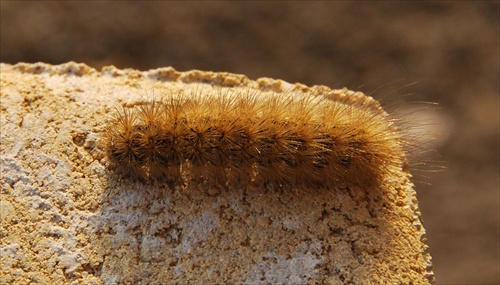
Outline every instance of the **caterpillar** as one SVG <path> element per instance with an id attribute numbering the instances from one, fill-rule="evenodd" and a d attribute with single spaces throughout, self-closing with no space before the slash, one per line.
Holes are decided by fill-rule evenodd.
<path id="1" fill-rule="evenodd" d="M 164 180 L 182 185 L 188 181 L 204 181 L 212 184 L 227 185 L 238 183 L 249 183 L 297 186 L 322 187 L 348 182 L 360 184 L 375 183 L 393 167 L 400 167 L 404 161 L 403 140 L 395 124 L 385 112 L 362 100 L 354 100 L 347 96 L 343 99 L 319 93 L 278 92 L 272 93 L 231 91 L 210 92 L 197 91 L 187 94 L 180 92 L 170 92 L 158 100 L 150 100 L 132 106 L 118 109 L 105 131 L 104 148 L 111 165 L 120 173 L 145 180 Z"/>

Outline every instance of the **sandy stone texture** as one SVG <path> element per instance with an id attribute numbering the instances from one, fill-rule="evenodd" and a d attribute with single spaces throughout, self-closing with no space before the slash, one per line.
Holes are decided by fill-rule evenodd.
<path id="1" fill-rule="evenodd" d="M 108 162 L 99 143 L 104 129 L 116 106 L 129 105 L 176 90 L 193 90 L 203 88 L 233 88 L 278 91 L 291 86 L 306 91 L 309 87 L 266 78 L 253 81 L 242 75 L 196 71 L 179 72 L 169 67 L 144 72 L 106 67 L 99 72 L 85 65 L 71 62 L 62 65 L 32 64 L 1 65 L 0 144 L 1 177 L 0 284 L 200 284 L 204 283 L 287 284 L 426 284 L 434 282 L 429 251 L 414 189 L 409 174 L 401 170 L 399 176 L 388 177 L 385 183 L 375 189 L 363 189 L 349 185 L 340 185 L 334 189 L 297 189 L 286 191 L 248 187 L 244 189 L 208 189 L 199 185 L 190 184 L 184 189 L 174 188 L 162 183 L 145 183 L 118 176 L 107 168 Z M 343 89 L 332 91 L 325 87 L 315 88 L 357 100 L 364 95 Z"/>

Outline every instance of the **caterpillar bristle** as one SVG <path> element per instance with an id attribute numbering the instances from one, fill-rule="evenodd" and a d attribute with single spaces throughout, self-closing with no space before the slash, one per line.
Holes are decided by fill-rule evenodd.
<path id="1" fill-rule="evenodd" d="M 321 187 L 346 182 L 361 184 L 376 183 L 391 167 L 400 165 L 404 160 L 403 143 L 397 129 L 383 112 L 378 112 L 361 104 L 352 104 L 348 99 L 334 100 L 329 97 L 309 94 L 281 93 L 262 95 L 257 92 L 238 93 L 227 90 L 216 94 L 197 91 L 189 95 L 181 93 L 166 94 L 162 99 L 144 102 L 137 107 L 120 109 L 106 131 L 105 149 L 111 163 L 120 172 L 147 180 L 163 180 L 183 184 L 186 177 L 198 182 L 222 185 L 246 184 L 251 182 L 264 185 Z"/>
<path id="2" fill-rule="evenodd" d="M 146 177 L 141 165 L 141 157 L 139 153 L 140 149 L 139 142 L 139 136 L 135 129 L 137 121 L 136 116 L 128 109 L 117 110 L 116 120 L 116 124 L 110 125 L 106 130 L 106 152 L 111 161 L 121 162 L 116 164 L 115 164 L 117 171 L 136 178 Z"/>

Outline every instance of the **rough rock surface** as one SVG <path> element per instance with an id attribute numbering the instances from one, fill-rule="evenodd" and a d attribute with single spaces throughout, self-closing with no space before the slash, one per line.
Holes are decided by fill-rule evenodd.
<path id="1" fill-rule="evenodd" d="M 137 182 L 119 177 L 108 171 L 106 158 L 99 146 L 99 139 L 112 111 L 121 104 L 131 104 L 168 90 L 199 88 L 203 85 L 279 90 L 291 84 L 265 78 L 253 81 L 242 75 L 196 71 L 178 72 L 169 67 L 143 72 L 106 67 L 99 72 L 83 64 L 69 63 L 57 66 L 38 64 L 1 65 L 0 144 L 1 177 L 0 284 L 105 284 L 234 283 L 260 284 L 264 283 L 389 284 L 427 284 L 435 282 L 415 192 L 408 173 L 401 170 L 399 176 L 390 177 L 377 189 L 360 189 L 349 185 L 327 190 L 302 189 L 295 191 L 281 191 L 256 188 L 223 190 L 189 186 L 184 189 L 172 189 L 166 184 Z M 364 96 L 344 89 L 333 91 L 343 96 Z M 307 90 L 306 86 L 295 84 L 296 88 Z"/>

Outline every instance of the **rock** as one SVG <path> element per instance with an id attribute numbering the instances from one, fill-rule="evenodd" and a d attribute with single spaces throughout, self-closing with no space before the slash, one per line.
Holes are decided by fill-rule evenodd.
<path id="1" fill-rule="evenodd" d="M 108 161 L 102 149 L 100 139 L 115 109 L 123 105 L 131 106 L 166 92 L 231 87 L 243 90 L 263 90 L 280 91 L 293 87 L 304 92 L 313 90 L 306 86 L 267 78 L 252 81 L 242 75 L 198 71 L 178 72 L 170 67 L 142 72 L 130 69 L 120 70 L 111 66 L 99 72 L 85 65 L 71 62 L 62 65 L 34 64 L 1 64 L 1 134 L 0 147 L 1 173 L 1 267 L 0 283 L 83 284 L 245 283 L 376 284 L 429 284 L 434 282 L 429 251 L 414 188 L 409 174 L 400 169 L 394 172 L 379 185 L 364 188 L 354 185 L 340 185 L 326 189 L 268 189 L 254 186 L 220 189 L 190 183 L 185 187 L 173 187 L 167 183 L 142 181 L 121 177 L 108 168 Z M 317 86 L 314 90 L 343 96 L 348 100 L 366 100 L 368 108 L 380 108 L 376 102 L 360 93 Z"/>

